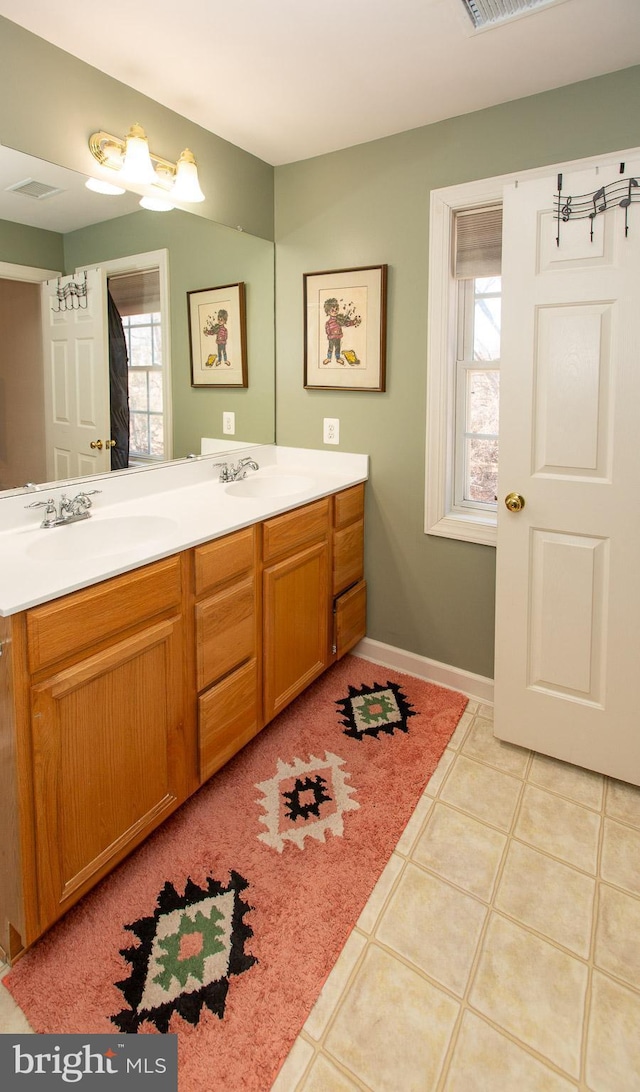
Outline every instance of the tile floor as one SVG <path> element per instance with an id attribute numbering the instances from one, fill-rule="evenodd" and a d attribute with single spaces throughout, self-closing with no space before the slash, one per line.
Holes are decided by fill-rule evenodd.
<path id="1" fill-rule="evenodd" d="M 640 1092 L 640 789 L 497 741 L 492 734 L 492 708 L 472 701 L 273 1087 L 273 1092 L 566 1092 Z M 23 1015 L 0 986 L 0 1030 L 29 1030 Z"/>

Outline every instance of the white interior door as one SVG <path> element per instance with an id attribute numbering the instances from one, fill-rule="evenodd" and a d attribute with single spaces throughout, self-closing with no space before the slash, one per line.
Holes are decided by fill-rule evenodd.
<path id="1" fill-rule="evenodd" d="M 80 477 L 108 471 L 110 467 L 110 452 L 106 444 L 110 437 L 110 407 L 105 292 L 105 277 L 99 270 L 87 270 L 87 297 L 75 299 L 76 307 L 71 306 L 72 297 L 60 302 L 56 292 L 73 280 L 84 282 L 84 273 L 47 282 L 43 287 L 44 379 L 47 476 L 49 480 Z"/>
<path id="2" fill-rule="evenodd" d="M 559 247 L 553 209 L 557 175 L 508 187 L 504 200 L 503 300 L 496 626 L 495 730 L 497 737 L 640 785 L 640 732 L 635 685 L 640 675 L 640 465 L 638 427 L 640 407 L 640 202 L 627 209 L 628 236 L 623 207 L 609 208 L 593 217 L 561 223 Z M 564 195 L 587 195 L 619 179 L 620 157 L 607 166 L 563 172 Z M 624 177 L 640 180 L 640 152 L 625 162 Z M 525 508 L 509 512 L 503 500 L 511 491 L 524 496 Z"/>

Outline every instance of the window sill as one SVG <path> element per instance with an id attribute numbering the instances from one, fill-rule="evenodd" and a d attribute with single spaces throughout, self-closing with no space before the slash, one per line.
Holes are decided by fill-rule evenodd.
<path id="1" fill-rule="evenodd" d="M 497 539 L 497 515 L 492 513 L 486 516 L 481 516 L 475 512 L 465 513 L 453 511 L 447 514 L 426 528 L 426 533 L 440 537 L 451 538 L 495 547 Z"/>

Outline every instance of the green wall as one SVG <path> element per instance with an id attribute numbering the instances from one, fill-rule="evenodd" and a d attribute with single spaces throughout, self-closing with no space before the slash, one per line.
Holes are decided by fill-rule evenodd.
<path id="1" fill-rule="evenodd" d="M 493 674 L 495 549 L 424 535 L 425 425 L 429 211 L 431 189 L 638 145 L 637 105 L 640 95 L 640 67 L 630 69 L 306 161 L 275 168 L 277 424 L 278 444 L 322 448 L 322 419 L 326 416 L 340 418 L 340 449 L 370 454 L 370 481 L 367 492 L 366 572 L 369 585 L 369 637 L 489 677 Z M 303 272 L 383 264 L 389 265 L 387 380 L 386 394 L 303 390 Z"/>
<path id="2" fill-rule="evenodd" d="M 15 264 L 55 271 L 62 271 L 64 267 L 64 251 L 63 236 L 55 232 L 18 224 L 0 219 L 0 261 Z"/>
<path id="3" fill-rule="evenodd" d="M 236 413 L 236 432 L 233 439 L 256 443 L 272 443 L 274 439 L 274 256 L 271 242 L 177 211 L 161 214 L 141 211 L 64 235 L 64 269 L 69 273 L 79 266 L 166 248 L 169 253 L 169 271 L 171 326 L 174 457 L 180 457 L 198 450 L 201 436 L 222 437 L 222 412 L 231 410 Z M 246 290 L 248 388 L 192 388 L 186 292 L 244 281 Z"/>
<path id="4" fill-rule="evenodd" d="M 273 168 L 268 164 L 4 18 L 0 17 L 0 142 L 9 147 L 89 175 L 96 166 L 87 144 L 91 133 L 102 130 L 123 138 L 133 123 L 140 122 L 147 134 L 152 152 L 174 162 L 188 145 L 197 159 L 200 181 L 207 201 L 190 207 L 193 214 L 273 240 Z"/>

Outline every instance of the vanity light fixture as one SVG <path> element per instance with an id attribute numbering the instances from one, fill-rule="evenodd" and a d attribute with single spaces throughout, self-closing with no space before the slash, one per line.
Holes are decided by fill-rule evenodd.
<path id="1" fill-rule="evenodd" d="M 106 195 L 121 195 L 127 192 L 124 188 L 96 178 L 91 177 L 84 183 L 87 188 L 94 192 Z"/>
<path id="2" fill-rule="evenodd" d="M 146 134 L 138 123 L 132 126 L 124 140 L 102 131 L 94 133 L 89 139 L 89 148 L 93 156 L 101 166 L 117 171 L 124 181 L 136 185 L 150 185 L 160 188 L 169 200 L 165 204 L 173 200 L 192 204 L 206 199 L 199 185 L 196 162 L 192 152 L 188 149 L 184 150 L 175 164 L 150 152 Z"/>

